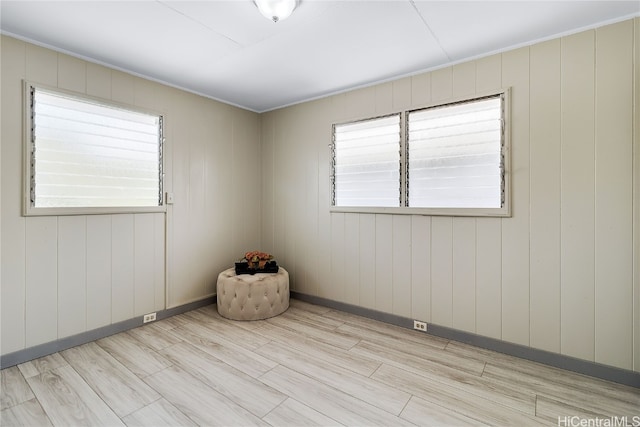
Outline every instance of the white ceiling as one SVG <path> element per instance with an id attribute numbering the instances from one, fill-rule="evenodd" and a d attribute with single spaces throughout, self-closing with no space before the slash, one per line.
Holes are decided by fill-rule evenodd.
<path id="1" fill-rule="evenodd" d="M 345 1 L 300 0 L 299 6 L 288 20 L 273 23 L 262 16 L 251 0 L 203 1 L 17 1 L 1 0 L 0 5 L 0 28 L 3 33 L 159 81 L 254 111 L 261 112 L 361 86 L 427 70 L 634 16 L 640 16 L 640 1 L 437 1 L 415 0 L 375 1 Z"/>

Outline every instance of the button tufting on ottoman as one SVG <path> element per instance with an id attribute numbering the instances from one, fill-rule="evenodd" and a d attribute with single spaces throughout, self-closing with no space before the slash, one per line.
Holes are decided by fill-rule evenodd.
<path id="1" fill-rule="evenodd" d="M 278 273 L 257 273 L 253 275 L 244 274 L 236 275 L 235 268 L 228 269 L 219 274 L 217 284 L 217 308 L 220 315 L 233 320 L 257 320 L 264 319 L 278 315 L 287 310 L 289 306 L 289 274 L 284 268 L 280 267 Z"/>

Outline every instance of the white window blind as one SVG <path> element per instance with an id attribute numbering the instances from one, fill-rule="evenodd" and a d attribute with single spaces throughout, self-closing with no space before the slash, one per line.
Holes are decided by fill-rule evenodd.
<path id="1" fill-rule="evenodd" d="M 162 205 L 162 117 L 105 105 L 56 92 L 32 87 L 31 203 L 33 207 L 149 207 Z"/>
<path id="2" fill-rule="evenodd" d="M 470 101 L 408 112 L 408 206 L 413 207 L 438 208 L 501 208 L 504 201 L 503 194 L 503 175 L 502 96 L 495 96 L 490 98 Z"/>
<path id="3" fill-rule="evenodd" d="M 400 206 L 400 114 L 334 126 L 333 154 L 334 158 L 334 187 L 333 201 L 334 206 L 357 206 L 396 207 Z"/>

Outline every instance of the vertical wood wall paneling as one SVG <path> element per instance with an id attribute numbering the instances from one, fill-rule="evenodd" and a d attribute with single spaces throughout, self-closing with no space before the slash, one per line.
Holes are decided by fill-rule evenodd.
<path id="1" fill-rule="evenodd" d="M 359 305 L 360 289 L 360 270 L 359 266 L 360 256 L 360 235 L 359 214 L 351 213 L 347 213 L 345 216 L 344 233 L 345 231 L 344 244 L 344 277 L 345 301 L 350 304 Z"/>
<path id="2" fill-rule="evenodd" d="M 473 96 L 476 92 L 476 61 L 471 61 L 455 65 L 452 68 L 453 90 L 453 96 L 457 98 L 465 96 Z"/>
<path id="3" fill-rule="evenodd" d="M 197 110 L 190 115 L 189 141 L 180 141 L 179 150 L 188 150 L 188 185 L 189 189 L 188 200 L 189 223 L 180 223 L 181 227 L 190 238 L 189 247 L 189 259 L 184 262 L 189 271 L 190 281 L 185 296 L 187 301 L 197 300 L 199 295 L 209 295 L 215 291 L 215 282 L 221 269 L 217 266 L 225 259 L 229 262 L 230 253 L 235 250 L 241 239 L 234 240 L 232 235 L 236 226 L 236 217 L 229 212 L 237 208 L 238 196 L 231 193 L 235 179 L 233 171 L 236 162 L 234 118 L 228 109 L 212 105 L 202 98 L 194 96 L 191 100 Z M 227 160 L 224 166 L 217 165 L 219 157 L 224 155 Z M 224 231 L 215 233 L 220 224 L 226 224 Z M 215 242 L 226 242 L 223 248 Z M 221 209 L 223 199 L 227 209 Z"/>
<path id="4" fill-rule="evenodd" d="M 296 274 L 295 253 L 294 249 L 295 243 L 296 225 L 293 219 L 293 212 L 289 207 L 294 203 L 293 198 L 293 194 L 297 193 L 298 180 L 295 174 L 293 165 L 297 149 L 297 141 L 296 139 L 298 123 L 297 122 L 297 111 L 289 110 L 285 112 L 286 120 L 290 125 L 280 133 L 276 141 L 278 145 L 278 160 L 281 168 L 280 179 L 277 186 L 280 200 L 277 206 L 277 215 L 280 220 L 280 228 L 276 236 L 277 250 L 281 257 L 283 262 L 289 273 L 289 282 L 294 289 L 296 289 Z M 291 147 L 285 142 L 290 141 Z"/>
<path id="5" fill-rule="evenodd" d="M 476 218 L 453 218 L 452 245 L 452 326 L 457 329 L 475 333 L 476 329 L 476 249 L 477 245 L 476 238 Z"/>
<path id="6" fill-rule="evenodd" d="M 475 70 L 476 83 L 475 84 L 477 92 L 484 92 L 502 89 L 502 59 L 500 54 L 482 58 L 475 61 L 476 65 Z"/>
<path id="7" fill-rule="evenodd" d="M 393 250 L 393 215 L 379 214 L 375 216 L 375 234 L 376 238 L 375 245 L 375 263 L 372 267 L 375 271 L 375 309 L 381 311 L 388 313 L 393 313 L 393 271 L 392 266 L 394 253 Z"/>
<path id="8" fill-rule="evenodd" d="M 561 67 L 561 197 L 561 255 L 561 353 L 567 355 L 593 361 L 595 348 L 594 309 L 595 222 L 594 218 L 595 198 L 595 160 L 594 145 L 595 101 L 595 72 L 594 67 L 595 31 L 591 30 L 562 38 Z"/>
<path id="9" fill-rule="evenodd" d="M 57 62 L 58 54 L 55 52 L 42 47 L 27 43 L 26 46 L 26 58 L 25 62 L 26 68 L 25 72 L 26 78 L 30 81 L 55 87 L 58 81 Z"/>
<path id="10" fill-rule="evenodd" d="M 393 111 L 399 111 L 410 108 L 412 101 L 412 77 L 407 77 L 402 79 L 393 81 L 392 83 L 393 93 L 392 107 Z"/>
<path id="11" fill-rule="evenodd" d="M 476 218 L 453 218 L 452 247 L 453 264 L 452 275 L 452 324 L 454 328 L 470 332 L 475 332 L 476 310 L 476 263 Z M 474 95 L 476 91 L 476 61 L 465 62 L 452 67 L 452 93 L 454 98 Z"/>
<path id="12" fill-rule="evenodd" d="M 130 105 L 134 105 L 135 95 L 135 79 L 133 76 L 120 71 L 113 70 L 111 74 L 112 83 L 111 86 L 111 99 L 118 102 Z"/>
<path id="13" fill-rule="evenodd" d="M 367 308 L 375 309 L 376 305 L 376 271 L 375 267 L 376 257 L 376 215 L 372 214 L 359 214 L 359 234 L 360 242 L 358 266 L 359 270 L 359 297 L 360 305 Z"/>
<path id="14" fill-rule="evenodd" d="M 345 258 L 346 254 L 345 239 L 345 216 L 349 214 L 341 213 L 332 213 L 331 218 L 331 279 L 330 283 L 326 285 L 328 295 L 341 301 L 344 301 L 346 293 L 345 272 Z"/>
<path id="15" fill-rule="evenodd" d="M 158 214 L 138 214 L 134 215 L 134 316 L 140 316 L 154 311 L 155 287 L 154 289 L 155 269 L 155 238 L 154 233 L 156 229 L 154 216 Z"/>
<path id="16" fill-rule="evenodd" d="M 167 291 L 168 304 L 169 308 L 179 305 L 182 301 L 188 301 L 190 297 L 191 271 L 189 267 L 189 250 L 191 237 L 189 233 L 189 190 L 189 169 L 190 165 L 189 148 L 191 121 L 191 117 L 188 113 L 186 100 L 182 97 L 175 96 L 173 100 L 174 109 L 171 115 L 173 119 L 173 153 L 172 160 L 173 168 L 172 181 L 174 196 L 174 203 L 170 209 L 169 225 L 171 233 L 168 237 L 172 243 L 169 249 L 169 276 L 168 281 L 171 285 Z"/>
<path id="17" fill-rule="evenodd" d="M 170 107 L 170 102 L 167 90 L 160 90 L 156 83 L 145 79 L 137 78 L 135 80 L 134 103 L 136 106 L 154 111 L 160 114 L 166 114 Z"/>
<path id="18" fill-rule="evenodd" d="M 321 296 L 326 298 L 330 298 L 328 287 L 331 279 L 331 236 L 332 213 L 329 212 L 330 200 L 329 194 L 325 191 L 320 190 L 318 198 L 318 233 L 316 243 L 317 245 L 314 251 L 319 268 L 317 270 L 317 286 L 316 295 Z M 323 176 L 323 168 L 321 164 L 319 170 L 320 180 L 319 187 L 329 189 L 328 178 L 328 169 L 324 169 L 327 173 L 324 177 L 326 182 L 322 182 Z M 318 158 L 323 159 L 322 154 Z"/>
<path id="19" fill-rule="evenodd" d="M 307 131 L 307 116 L 306 112 L 309 108 L 309 104 L 303 104 L 292 119 L 295 124 L 292 128 L 291 140 L 296 142 L 290 147 L 289 154 L 290 158 L 287 177 L 290 181 L 289 190 L 286 195 L 286 206 L 291 206 L 297 203 L 301 203 L 306 186 L 306 180 L 301 178 L 304 174 L 305 161 L 309 150 L 307 145 L 309 141 L 306 137 Z M 304 278 L 307 270 L 308 260 L 303 251 L 304 246 L 302 237 L 304 233 L 305 209 L 301 207 L 295 210 L 287 209 L 285 220 L 288 224 L 288 228 L 285 240 L 285 251 L 289 266 L 290 282 L 294 284 L 297 290 L 304 289 Z"/>
<path id="20" fill-rule="evenodd" d="M 261 171 L 260 166 L 261 146 L 255 143 L 259 140 L 259 119 L 255 113 L 232 107 L 233 121 L 233 152 L 232 181 L 224 190 L 228 198 L 237 198 L 232 210 L 228 214 L 234 212 L 232 222 L 239 221 L 234 224 L 230 238 L 234 243 L 229 247 L 216 268 L 208 274 L 207 279 L 208 286 L 207 293 L 216 292 L 215 285 L 218 273 L 226 267 L 231 265 L 230 261 L 238 258 L 247 250 L 260 249 L 260 218 L 258 212 L 260 212 L 260 189 Z M 208 133 L 215 134 L 215 129 L 210 129 Z M 239 186 L 243 191 L 233 191 Z M 205 191 L 211 191 L 210 187 Z"/>
<path id="21" fill-rule="evenodd" d="M 411 284 L 412 272 L 411 268 L 412 238 L 411 217 L 407 215 L 394 215 L 392 218 L 392 242 L 393 252 L 391 261 L 392 267 L 392 313 L 404 317 L 411 317 L 412 308 L 411 297 L 412 299 Z"/>
<path id="22" fill-rule="evenodd" d="M 561 42 L 559 38 L 530 47 L 530 162 L 531 166 L 530 209 L 531 220 L 530 231 L 530 344 L 534 347 L 555 352 L 560 352 L 560 176 L 561 150 L 560 146 L 561 132 L 561 95 L 560 60 Z"/>
<path id="23" fill-rule="evenodd" d="M 168 232 L 167 239 L 172 244 L 167 248 L 168 254 L 168 275 L 167 304 L 168 308 L 176 306 L 181 302 L 188 299 L 186 284 L 190 282 L 190 272 L 187 266 L 189 239 L 185 226 L 189 220 L 189 182 L 187 178 L 189 167 L 189 159 L 187 150 L 189 138 L 189 117 L 186 110 L 186 103 L 182 97 L 173 96 L 173 108 L 171 116 L 173 125 L 172 138 L 175 142 L 173 146 L 172 166 L 173 171 L 171 178 L 174 197 L 174 204 L 168 207 Z"/>
<path id="24" fill-rule="evenodd" d="M 296 111 L 291 120 L 292 124 L 290 130 L 289 140 L 294 142 L 288 146 L 287 155 L 287 166 L 285 174 L 286 185 L 290 189 L 284 193 L 285 202 L 283 214 L 287 226 L 285 230 L 284 249 L 285 259 L 289 268 L 290 281 L 295 287 L 299 281 L 299 271 L 300 277 L 304 277 L 305 265 L 307 261 L 303 253 L 299 252 L 298 247 L 302 248 L 302 242 L 300 238 L 303 234 L 303 210 L 296 210 L 288 208 L 300 202 L 304 189 L 305 180 L 300 179 L 303 173 L 304 158 L 307 152 L 304 141 L 306 140 L 305 111 L 309 105 L 305 105 Z"/>
<path id="25" fill-rule="evenodd" d="M 287 137 L 287 141 L 293 141 L 291 145 L 282 145 L 285 152 L 287 168 L 284 172 L 284 185 L 291 190 L 284 192 L 283 196 L 282 215 L 285 223 L 283 239 L 283 249 L 284 259 L 289 267 L 290 282 L 296 287 L 298 270 L 304 271 L 304 265 L 306 260 L 303 259 L 303 253 L 300 261 L 296 250 L 298 237 L 302 234 L 300 230 L 301 224 L 301 219 L 300 211 L 287 208 L 299 202 L 299 197 L 303 191 L 304 181 L 299 178 L 302 164 L 299 160 L 303 155 L 304 147 L 299 141 L 305 138 L 302 128 L 301 120 L 303 115 L 301 110 L 291 111 L 292 115 L 289 120 L 292 124 Z"/>
<path id="26" fill-rule="evenodd" d="M 411 77 L 411 106 L 414 108 L 423 106 L 429 103 L 431 99 L 431 73 L 425 73 L 423 74 L 419 74 Z"/>
<path id="27" fill-rule="evenodd" d="M 377 104 L 376 88 L 372 86 L 351 91 L 344 94 L 345 110 L 345 115 L 339 118 L 338 122 L 361 119 L 375 116 Z"/>
<path id="28" fill-rule="evenodd" d="M 199 268 L 203 270 L 200 277 L 202 282 L 204 295 L 214 293 L 218 274 L 223 270 L 231 266 L 233 261 L 242 257 L 245 252 L 251 250 L 241 235 L 234 235 L 240 227 L 252 228 L 251 224 L 246 224 L 240 219 L 250 214 L 249 209 L 234 216 L 232 210 L 241 202 L 240 198 L 253 199 L 254 204 L 258 199 L 252 197 L 257 188 L 249 188 L 249 183 L 242 179 L 241 171 L 236 168 L 244 150 L 235 148 L 235 139 L 243 134 L 240 129 L 236 130 L 238 124 L 231 108 L 220 105 L 211 106 L 207 104 L 203 105 L 207 112 L 202 118 L 205 122 L 201 124 L 204 137 L 200 142 L 204 155 L 203 174 L 203 222 L 199 226 L 202 242 L 200 264 L 189 268 Z M 193 277 L 194 283 L 197 287 L 198 277 Z M 193 226 L 192 231 L 197 232 Z"/>
<path id="29" fill-rule="evenodd" d="M 187 202 L 189 206 L 189 224 L 187 233 L 190 237 L 189 254 L 186 262 L 191 274 L 192 281 L 189 285 L 189 300 L 193 300 L 206 293 L 206 272 L 202 267 L 207 260 L 207 245 L 206 240 L 198 238 L 203 232 L 203 226 L 208 220 L 205 209 L 206 202 L 205 163 L 206 147 L 210 139 L 209 125 L 211 121 L 211 110 L 205 103 L 201 98 L 195 100 L 197 108 L 192 113 L 193 124 L 190 130 L 189 151 L 189 196 Z M 232 183 L 230 166 L 224 168 L 227 173 L 225 179 L 220 182 L 222 184 L 220 192 L 225 192 L 224 187 L 231 188 Z M 234 208 L 233 198 L 226 198 L 226 204 L 229 210 Z M 233 247 L 235 243 L 229 238 L 228 245 Z M 230 150 L 228 158 L 233 162 L 233 155 Z M 230 146 L 234 147 L 233 138 Z M 216 196 L 221 199 L 218 191 Z M 231 228 L 236 224 L 231 223 Z M 231 214 L 230 219 L 235 217 Z"/>
<path id="30" fill-rule="evenodd" d="M 431 221 L 431 303 L 431 321 L 436 324 L 449 327 L 453 327 L 453 221 L 451 217 L 433 217 Z"/>
<path id="31" fill-rule="evenodd" d="M 111 225 L 112 217 L 107 215 L 89 215 L 86 221 L 86 263 L 87 275 L 86 284 L 87 330 L 90 330 L 111 324 L 112 308 L 112 298 L 111 294 L 112 278 L 112 230 Z"/>
<path id="32" fill-rule="evenodd" d="M 313 231 L 309 232 L 310 220 L 306 215 L 309 208 L 307 204 L 307 181 L 309 176 L 315 176 L 313 169 L 307 170 L 307 159 L 315 150 L 311 127 L 309 111 L 313 108 L 311 104 L 305 104 L 301 107 L 295 120 L 298 124 L 295 128 L 295 134 L 294 138 L 297 142 L 292 152 L 293 156 L 290 166 L 294 184 L 293 193 L 289 195 L 289 207 L 297 203 L 301 205 L 297 211 L 289 210 L 288 214 L 293 226 L 293 233 L 289 234 L 286 243 L 286 249 L 289 254 L 289 259 L 293 260 L 294 281 L 298 290 L 305 288 L 310 263 L 305 262 L 309 241 L 313 239 Z M 309 233 L 308 238 L 304 238 Z"/>
<path id="33" fill-rule="evenodd" d="M 90 63 L 86 63 L 86 93 L 91 96 L 98 97 L 105 99 L 111 99 L 111 70 L 101 65 Z"/>
<path id="34" fill-rule="evenodd" d="M 87 264 L 86 229 L 86 216 L 60 216 L 58 220 L 58 265 L 57 269 L 58 297 L 57 313 L 58 317 L 58 338 L 74 335 L 86 331 L 87 305 L 87 295 L 86 268 Z"/>
<path id="35" fill-rule="evenodd" d="M 163 246 L 164 256 L 163 261 L 164 265 L 163 278 L 163 308 L 169 308 L 170 300 L 170 293 L 174 283 L 171 282 L 172 272 L 172 264 L 174 256 L 173 249 L 173 212 L 174 204 L 166 204 L 166 213 L 164 219 L 164 239 Z M 175 120 L 175 115 L 170 111 L 173 111 L 173 107 L 165 109 L 165 116 L 163 121 L 165 138 L 163 147 L 164 169 L 164 180 L 163 185 L 164 197 L 168 193 L 175 195 L 173 178 L 174 176 L 173 167 L 174 149 L 176 142 L 174 134 Z M 170 105 L 173 105 L 176 90 L 170 90 L 165 93 L 166 102 Z"/>
<path id="36" fill-rule="evenodd" d="M 26 314 L 26 348 L 55 340 L 58 332 L 58 281 L 57 266 L 58 262 L 57 241 L 57 217 L 29 217 L 26 223 Z"/>
<path id="37" fill-rule="evenodd" d="M 476 302 L 476 333 L 495 338 L 501 338 L 502 308 L 502 220 L 498 218 L 477 218 L 476 223 Z M 494 55 L 476 60 L 476 92 L 483 92 L 502 89 L 502 55 Z"/>
<path id="38" fill-rule="evenodd" d="M 240 224 L 235 222 L 241 215 L 231 215 L 238 205 L 240 195 L 232 194 L 233 184 L 235 180 L 234 168 L 236 159 L 236 139 L 242 137 L 235 132 L 235 118 L 233 114 L 228 114 L 225 108 L 211 105 L 206 99 L 198 97 L 194 101 L 199 112 L 192 115 L 194 120 L 189 147 L 189 220 L 188 233 L 193 240 L 188 266 L 191 271 L 191 285 L 189 301 L 197 300 L 201 295 L 209 295 L 215 291 L 215 280 L 222 267 L 217 268 L 224 260 L 229 267 L 234 252 L 242 243 Z M 224 143 L 220 143 L 214 124 L 217 116 L 226 116 L 229 122 L 223 125 L 231 129 L 231 138 Z M 228 224 L 216 237 L 215 230 L 216 224 L 209 223 L 215 215 L 217 224 Z M 209 187 L 210 172 L 217 176 L 217 187 Z M 221 155 L 228 159 L 225 166 L 218 165 L 216 159 Z M 215 240 L 227 242 L 225 246 L 213 244 Z M 214 146 L 214 152 L 209 151 L 210 146 Z M 226 205 L 227 209 L 220 209 L 221 205 Z M 208 210 L 214 206 L 215 213 Z M 219 150 L 224 152 L 213 154 Z"/>
<path id="39" fill-rule="evenodd" d="M 375 115 L 382 115 L 392 113 L 396 111 L 393 108 L 393 82 L 388 82 L 377 85 L 373 87 L 375 94 Z"/>
<path id="40" fill-rule="evenodd" d="M 86 66 L 86 62 L 77 58 L 62 54 L 58 54 L 58 87 L 80 93 L 86 93 L 86 79 L 87 73 Z"/>
<path id="41" fill-rule="evenodd" d="M 476 301 L 476 333 L 497 339 L 501 339 L 502 321 L 502 263 L 502 221 L 498 218 L 479 218 L 476 222 Z"/>
<path id="42" fill-rule="evenodd" d="M 2 200 L 0 196 L 0 261 L 2 261 L 2 226 L 1 222 L 2 214 Z M 0 132 L 0 194 L 2 190 L 2 143 L 1 145 L 2 138 L 1 129 Z M 0 296 L 2 293 L 2 263 L 0 262 Z M 2 313 L 1 315 L 2 307 L 2 302 L 0 297 L 0 334 L 2 333 L 2 327 L 1 329 L 2 321 Z M 4 38 L 0 37 L 0 55 L 2 50 L 3 39 Z M 2 107 L 2 103 L 0 100 L 0 128 L 2 119 L 1 117 Z M 2 69 L 1 67 L 2 61 L 0 57 L 0 81 L 2 77 Z M 2 339 L 0 335 L 0 349 L 2 346 Z M 0 85 L 0 95 L 2 90 Z"/>
<path id="43" fill-rule="evenodd" d="M 249 184 L 254 180 L 250 179 L 256 168 L 245 155 L 246 151 L 243 143 L 248 129 L 238 126 L 238 121 L 234 114 L 232 117 L 231 161 L 232 165 L 230 169 L 231 175 L 229 187 L 233 189 L 234 185 L 243 190 L 241 191 L 230 191 L 229 196 L 229 210 L 234 213 L 231 217 L 231 229 L 232 233 L 230 243 L 231 252 L 239 254 L 252 249 L 241 247 L 244 242 L 243 237 L 247 235 L 253 227 L 252 221 L 246 221 L 246 205 L 248 197 L 252 197 L 254 188 Z M 204 184 L 203 189 L 209 189 L 208 185 Z M 212 133 L 206 128 L 207 135 Z M 206 207 L 202 212 L 206 212 Z"/>
<path id="44" fill-rule="evenodd" d="M 166 214 L 162 213 L 154 214 L 154 227 L 153 234 L 154 244 L 153 248 L 154 254 L 153 281 L 153 287 L 154 291 L 153 300 L 153 306 L 155 311 L 166 309 L 165 296 L 165 290 L 166 286 L 165 277 L 165 263 L 166 227 Z"/>
<path id="45" fill-rule="evenodd" d="M 25 243 L 25 218 L 21 216 L 23 191 L 22 186 L 22 168 L 23 146 L 22 126 L 23 108 L 22 102 L 23 92 L 21 80 L 25 74 L 26 48 L 25 43 L 12 38 L 1 36 L 0 71 L 2 124 L 0 127 L 1 151 L 0 155 L 2 178 L 0 185 L 1 197 L 0 216 L 2 269 L 0 273 L 0 326 L 0 347 L 3 353 L 13 352 L 25 348 L 25 294 L 26 290 L 25 277 L 26 250 Z M 16 126 L 8 126 L 7 123 L 16 123 Z"/>
<path id="46" fill-rule="evenodd" d="M 304 104 L 300 110 L 296 120 L 299 124 L 295 127 L 296 132 L 294 138 L 297 142 L 291 165 L 291 179 L 295 184 L 295 193 L 289 195 L 288 207 L 300 202 L 304 204 L 308 180 L 300 178 L 310 172 L 314 177 L 313 169 L 306 170 L 307 162 L 310 153 L 314 151 L 313 147 L 313 137 L 306 137 L 311 127 L 310 122 L 313 116 L 311 109 L 311 104 Z M 297 212 L 292 209 L 288 211 L 289 219 L 295 227 L 286 242 L 286 246 L 295 267 L 294 276 L 296 283 L 301 283 L 305 281 L 305 277 L 309 271 L 306 264 L 308 264 L 304 259 L 307 255 L 306 249 L 308 241 L 313 238 L 313 233 L 310 233 L 309 239 L 305 238 L 309 224 L 309 218 L 305 216 L 308 206 L 306 205 Z M 352 284 L 351 289 L 358 293 L 358 283 Z M 329 139 L 325 139 L 325 144 L 329 143 Z"/>
<path id="47" fill-rule="evenodd" d="M 329 204 L 324 193 L 321 202 L 320 191 L 320 186 L 326 188 L 329 180 L 329 152 L 328 145 L 331 140 L 331 129 L 329 115 L 331 99 L 321 99 L 313 103 L 314 108 L 307 109 L 303 126 L 308 130 L 308 137 L 303 139 L 306 144 L 303 150 L 303 157 L 301 175 L 305 177 L 304 184 L 304 213 L 300 219 L 303 223 L 302 231 L 297 237 L 305 265 L 301 279 L 300 288 L 304 293 L 315 295 L 320 284 L 319 277 L 319 269 L 324 268 L 312 254 L 317 254 L 320 210 L 329 211 Z M 315 109 L 320 111 L 320 120 L 316 120 Z M 351 268 L 358 265 L 356 260 Z M 357 289 L 358 283 L 353 284 Z"/>
<path id="48" fill-rule="evenodd" d="M 627 21 L 596 29 L 596 136 L 595 140 L 596 160 L 596 199 L 595 216 L 596 226 L 595 337 L 595 361 L 622 368 L 631 369 L 632 363 L 633 286 L 632 257 L 632 94 L 633 87 L 632 66 L 633 21 Z"/>
<path id="49" fill-rule="evenodd" d="M 112 216 L 112 271 L 111 275 L 112 279 L 112 292 L 111 296 L 112 300 L 112 323 L 129 319 L 134 316 L 134 255 L 134 214 L 124 214 Z"/>
<path id="50" fill-rule="evenodd" d="M 246 250 L 260 249 L 260 217 L 256 209 L 256 201 L 260 199 L 261 164 L 260 166 L 261 147 L 255 143 L 259 138 L 259 120 L 256 114 L 234 109 L 233 132 L 233 165 L 232 169 L 233 179 L 226 191 L 231 192 L 231 197 L 235 200 L 232 210 L 236 219 L 232 230 L 237 234 L 232 237 L 234 243 L 232 252 L 230 256 L 234 259 L 240 257 Z M 220 272 L 213 271 L 208 278 L 209 283 L 216 281 L 211 279 Z M 215 282 L 213 288 L 207 290 L 215 293 Z M 215 134 L 215 129 L 209 129 L 210 134 Z M 212 188 L 208 185 L 207 192 Z M 234 191 L 234 189 L 241 189 L 241 191 Z"/>
<path id="51" fill-rule="evenodd" d="M 411 318 L 427 322 L 431 322 L 431 217 L 425 216 L 411 215 L 411 222 Z"/>
<path id="52" fill-rule="evenodd" d="M 262 250 L 273 254 L 274 236 L 274 198 L 275 194 L 274 181 L 274 140 L 273 135 L 275 126 L 274 119 L 274 113 L 265 113 L 261 115 L 261 132 L 260 136 L 261 152 L 261 169 L 262 173 L 261 186 L 261 244 Z"/>
<path id="53" fill-rule="evenodd" d="M 511 187 L 512 217 L 503 219 L 502 232 L 502 274 L 502 339 L 522 345 L 529 345 L 529 268 L 529 215 L 530 200 L 529 195 L 530 181 L 529 148 L 529 48 L 525 47 L 502 54 L 502 70 L 503 87 L 512 87 L 511 98 Z"/>
<path id="54" fill-rule="evenodd" d="M 640 58 L 640 16 L 634 20 L 634 56 L 636 59 L 634 63 L 634 90 L 635 98 L 634 103 L 635 107 L 634 109 L 635 115 L 633 120 L 634 126 L 634 150 L 634 215 L 634 244 L 633 255 L 634 263 L 633 267 L 634 271 L 634 324 L 633 329 L 634 351 L 633 369 L 637 372 L 640 372 L 640 67 L 637 62 Z"/>
<path id="55" fill-rule="evenodd" d="M 431 73 L 431 86 L 430 90 L 431 96 L 431 102 L 435 102 L 445 100 L 450 100 L 453 95 L 453 76 L 452 67 L 448 67 L 436 70 Z"/>
<path id="56" fill-rule="evenodd" d="M 290 127 L 277 126 L 274 136 L 274 148 L 275 152 L 274 169 L 279 172 L 275 174 L 274 184 L 275 190 L 274 214 L 275 218 L 274 225 L 274 252 L 277 256 L 285 269 L 292 270 L 293 266 L 289 266 L 287 256 L 285 249 L 285 240 L 287 231 L 286 214 L 286 205 L 287 195 L 285 189 L 289 183 L 287 181 L 287 169 L 290 158 L 288 154 L 287 143 L 292 143 L 289 138 L 290 134 Z M 277 114 L 277 124 L 283 123 L 286 119 L 286 111 L 279 111 Z M 295 283 L 292 282 L 290 277 L 290 284 L 295 290 Z"/>

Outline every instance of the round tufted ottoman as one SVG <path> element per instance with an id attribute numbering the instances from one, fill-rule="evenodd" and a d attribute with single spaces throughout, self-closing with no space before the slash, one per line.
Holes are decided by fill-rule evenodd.
<path id="1" fill-rule="evenodd" d="M 217 308 L 220 315 L 226 318 L 236 320 L 257 320 L 269 318 L 283 313 L 289 306 L 289 276 L 286 270 L 280 267 L 278 273 L 258 273 L 254 275 L 243 274 L 237 276 L 234 268 L 228 269 L 219 274 L 217 282 Z"/>

